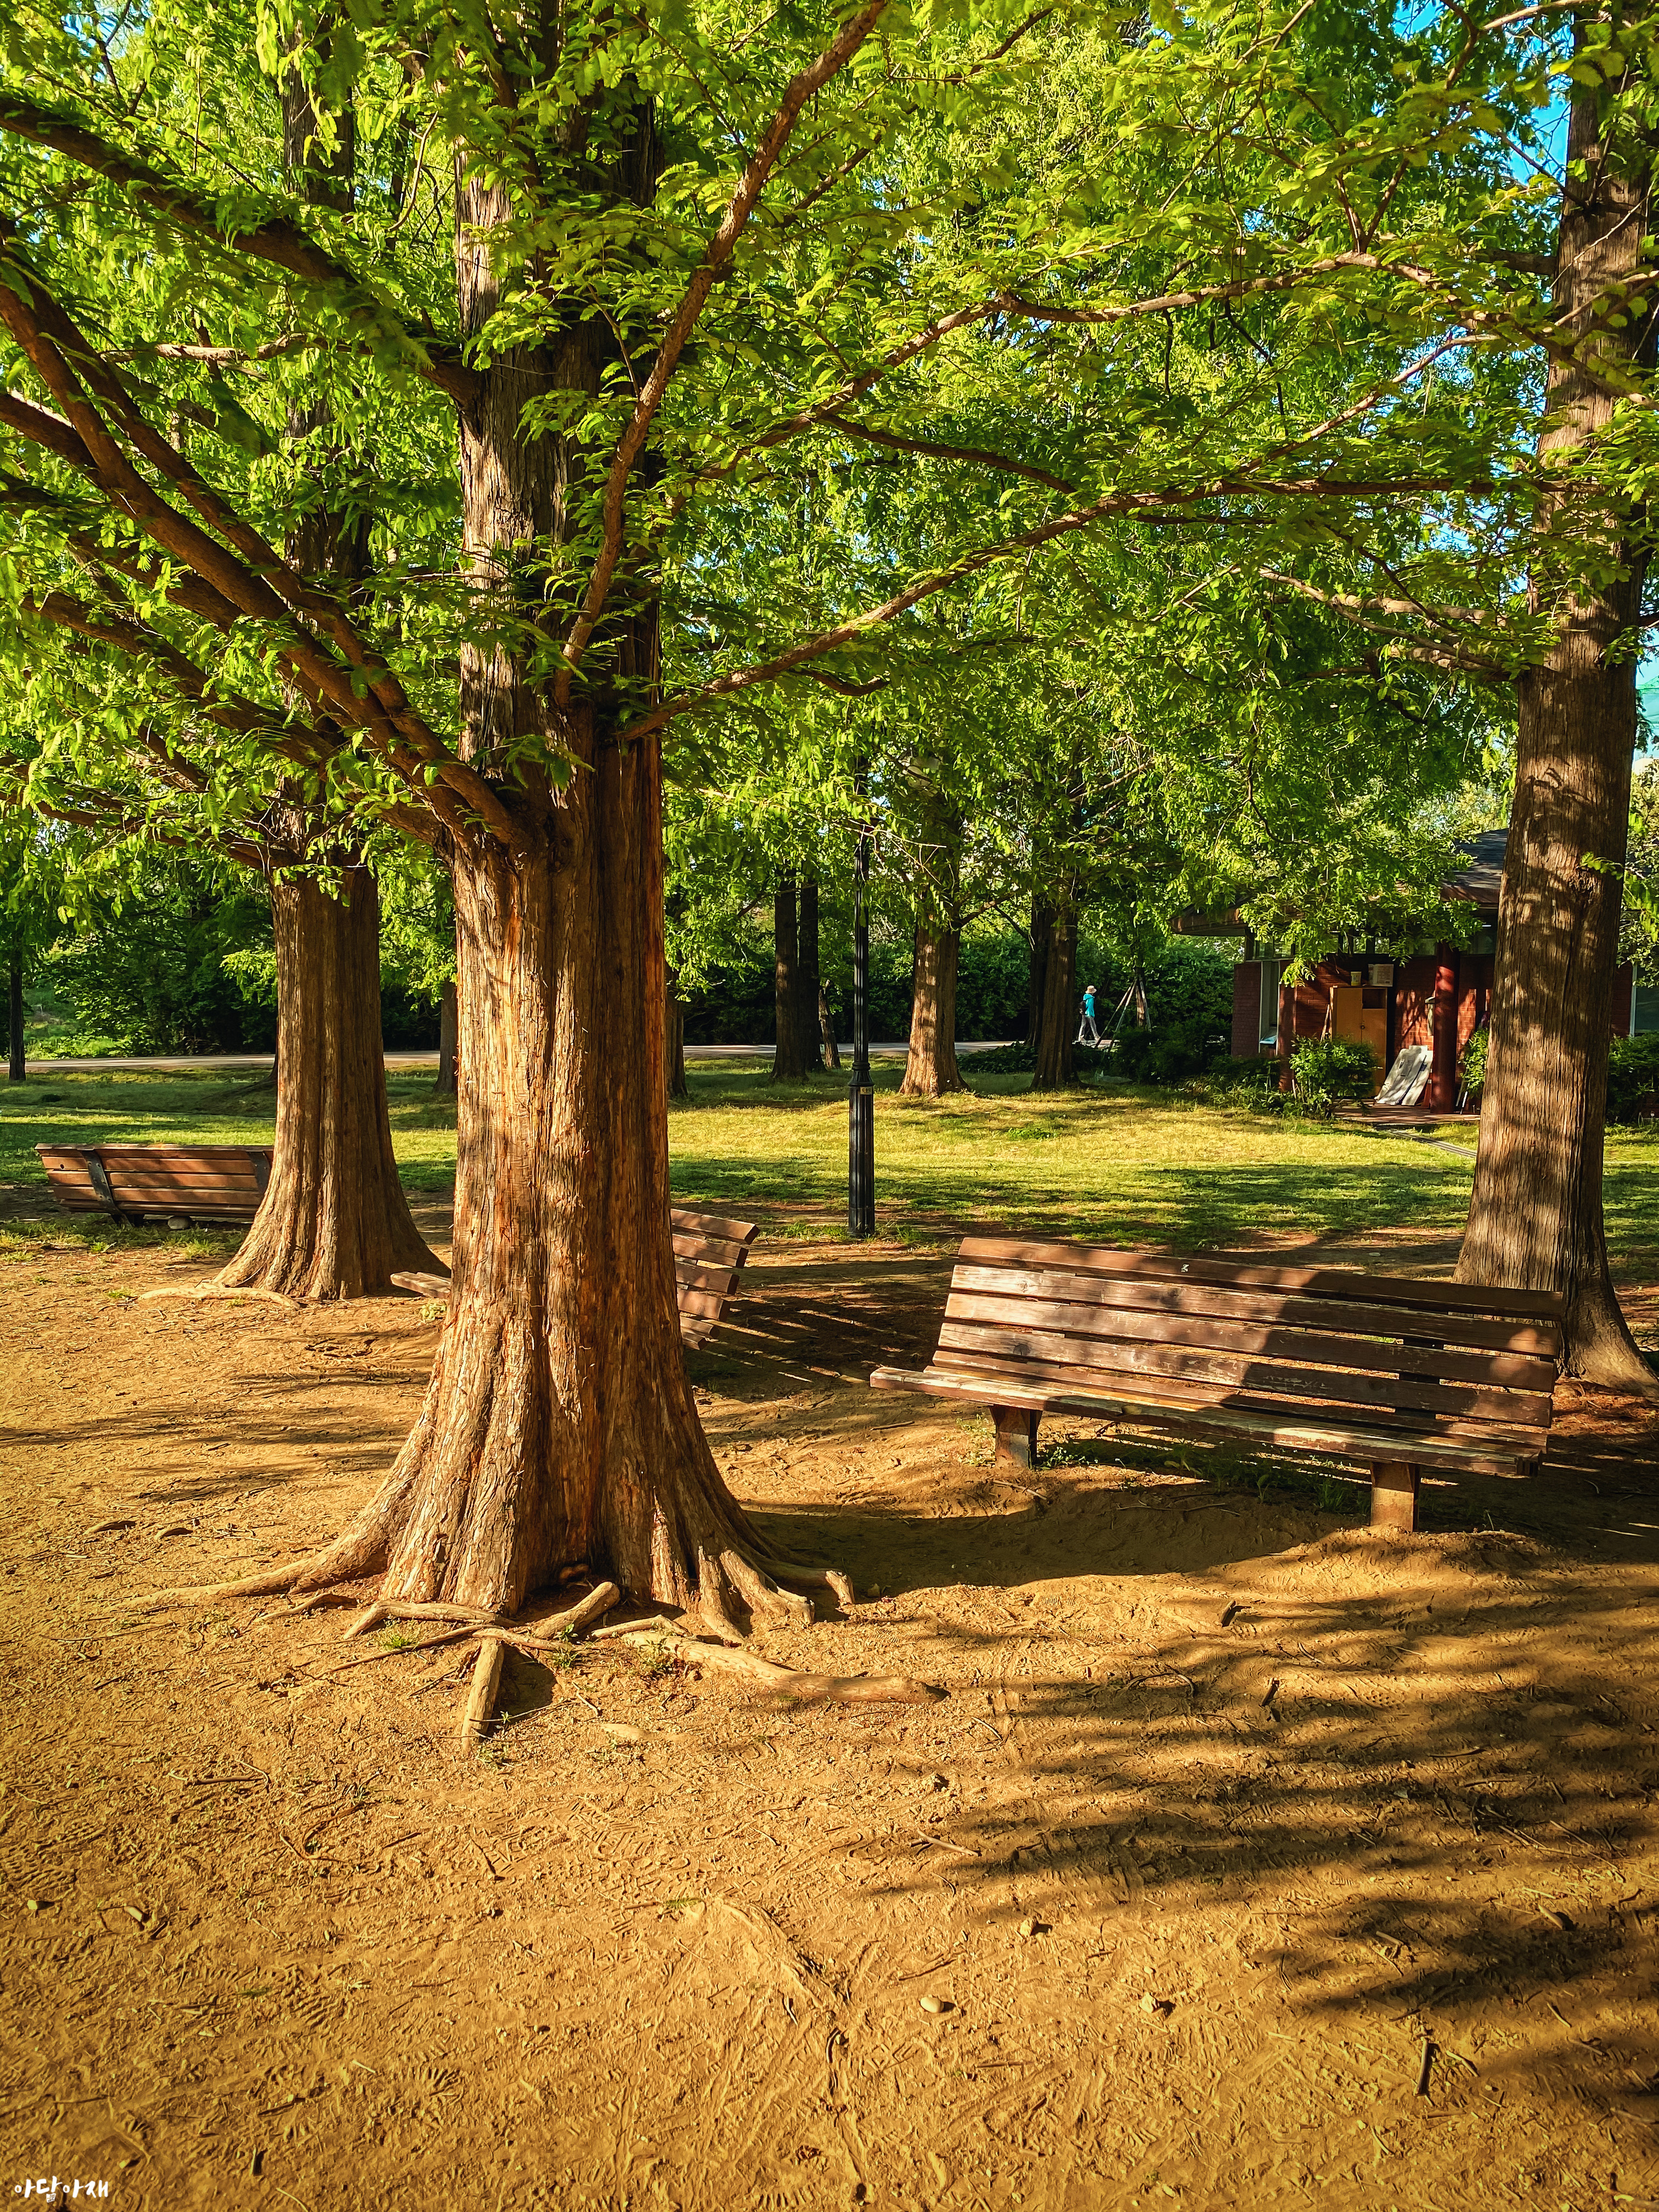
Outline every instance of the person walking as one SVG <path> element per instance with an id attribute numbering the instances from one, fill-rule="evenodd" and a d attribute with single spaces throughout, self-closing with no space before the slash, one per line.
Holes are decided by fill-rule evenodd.
<path id="1" fill-rule="evenodd" d="M 1087 1042 L 1097 1047 L 1100 1042 L 1096 1019 L 1096 986 L 1091 982 L 1085 986 L 1082 1000 L 1082 1018 L 1075 1043 Z"/>

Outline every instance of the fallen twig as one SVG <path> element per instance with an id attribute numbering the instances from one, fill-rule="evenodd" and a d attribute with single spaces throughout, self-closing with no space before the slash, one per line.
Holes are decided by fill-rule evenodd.
<path id="1" fill-rule="evenodd" d="M 193 1285 L 164 1286 L 140 1294 L 139 1303 L 173 1297 L 210 1298 L 250 1298 L 271 1303 L 285 1308 L 297 1309 L 301 1302 L 283 1294 L 259 1286 L 237 1287 L 212 1283 Z"/>
<path id="2" fill-rule="evenodd" d="M 388 1619 L 431 1620 L 469 1623 L 480 1627 L 499 1625 L 504 1618 L 501 1613 L 482 1608 L 439 1601 L 375 1601 L 354 1618 L 343 1632 L 343 1640 L 360 1636 Z"/>
<path id="3" fill-rule="evenodd" d="M 388 1645 L 357 1658 L 316 1671 L 324 1675 L 331 1675 L 387 1657 L 410 1655 L 460 1641 L 481 1634 L 478 1625 L 468 1624 L 413 1644 Z"/>

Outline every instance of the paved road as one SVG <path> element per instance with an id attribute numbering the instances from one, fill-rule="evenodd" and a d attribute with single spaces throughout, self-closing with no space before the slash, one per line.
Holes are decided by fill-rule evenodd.
<path id="1" fill-rule="evenodd" d="M 30 1074 L 82 1072 L 162 1072 L 237 1073 L 264 1070 L 270 1067 L 271 1056 L 268 1054 L 190 1056 L 64 1058 L 30 1059 Z M 775 1048 L 763 1045 L 686 1045 L 687 1060 L 726 1059 L 772 1058 Z M 436 1049 L 386 1052 L 386 1065 L 393 1072 L 436 1068 Z M 903 1042 L 890 1041 L 872 1043 L 872 1054 L 903 1055 L 908 1048 Z M 963 1042 L 957 1044 L 958 1054 L 966 1054 L 998 1048 L 994 1042 Z M 851 1046 L 843 1045 L 843 1060 L 850 1059 Z"/>

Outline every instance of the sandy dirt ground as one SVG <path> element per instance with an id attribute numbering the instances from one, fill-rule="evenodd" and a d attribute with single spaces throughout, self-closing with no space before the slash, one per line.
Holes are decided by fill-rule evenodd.
<path id="1" fill-rule="evenodd" d="M 854 1575 L 853 1613 L 758 1639 L 769 1656 L 831 1671 L 908 1672 L 947 1686 L 934 1706 L 788 1710 L 731 1685 L 590 1646 L 568 1667 L 509 1661 L 502 1723 L 471 1765 L 453 1747 L 465 1662 L 340 1640 L 344 1612 L 251 1601 L 148 1615 L 142 1592 L 252 1571 L 334 1530 L 383 1472 L 416 1406 L 439 1325 L 415 1300 L 325 1310 L 137 1297 L 205 1273 L 174 1251 L 15 1250 L 0 1259 L 0 2189 L 100 2179 L 119 2208 L 548 2208 L 1283 2206 L 1607 2208 L 1659 2203 L 1659 1466 L 1636 1407 L 1564 1394 L 1556 1454 L 1538 1481 L 1430 1488 L 1427 1534 L 1381 1538 L 1304 1494 L 1216 1483 L 1199 1455 L 1134 1449 L 1081 1423 L 1056 1424 L 1052 1461 L 1016 1483 L 997 1478 L 983 1419 L 865 1388 L 870 1365 L 927 1352 L 949 1266 L 898 1250 L 762 1246 L 729 1335 L 694 1365 L 708 1431 L 730 1483 L 775 1539 Z"/>

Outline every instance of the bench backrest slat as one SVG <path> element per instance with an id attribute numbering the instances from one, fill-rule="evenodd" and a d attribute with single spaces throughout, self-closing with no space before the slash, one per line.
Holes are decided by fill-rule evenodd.
<path id="1" fill-rule="evenodd" d="M 933 1364 L 941 1372 L 1000 1375 L 1096 1391 L 1264 1410 L 1320 1409 L 1327 1418 L 1510 1442 L 1536 1450 L 1548 1431 L 1560 1337 L 1560 1297 L 1414 1279 L 972 1237 L 962 1245 Z"/>
<path id="2" fill-rule="evenodd" d="M 758 1231 L 758 1225 L 676 1207 L 671 1210 L 671 1227 L 674 1253 L 678 1308 L 682 1340 L 693 1345 L 702 1344 L 714 1331 Z"/>
<path id="3" fill-rule="evenodd" d="M 1357 1271 L 1275 1267 L 1210 1258 L 988 1237 L 969 1237 L 961 1247 L 958 1264 L 979 1262 L 1112 1274 L 1290 1291 L 1378 1304 L 1419 1304 L 1430 1312 L 1513 1315 L 1529 1321 L 1562 1321 L 1565 1299 L 1559 1293 L 1494 1289 L 1437 1280 L 1368 1274 Z"/>

